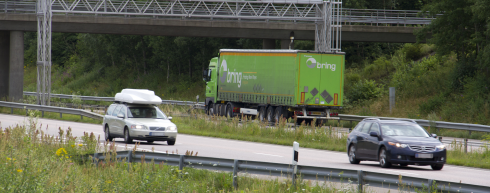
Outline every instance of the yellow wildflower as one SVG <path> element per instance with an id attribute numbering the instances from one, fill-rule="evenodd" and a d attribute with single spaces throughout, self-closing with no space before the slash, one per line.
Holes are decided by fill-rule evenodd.
<path id="1" fill-rule="evenodd" d="M 82 144 L 78 144 L 79 147 L 82 147 L 84 145 Z"/>
<path id="2" fill-rule="evenodd" d="M 108 180 L 105 182 L 109 184 L 113 182 L 111 180 Z"/>
<path id="3" fill-rule="evenodd" d="M 76 145 L 71 145 L 72 148 L 76 147 L 74 146 Z"/>
<path id="4" fill-rule="evenodd" d="M 56 151 L 56 155 L 58 156 L 62 156 L 67 154 L 66 150 L 64 148 L 60 148 Z"/>
<path id="5" fill-rule="evenodd" d="M 17 172 L 19 172 L 19 173 L 23 171 L 22 169 L 18 169 Z"/>

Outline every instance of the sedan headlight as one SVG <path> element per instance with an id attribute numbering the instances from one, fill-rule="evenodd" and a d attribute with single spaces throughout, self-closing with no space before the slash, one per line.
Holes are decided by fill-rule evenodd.
<path id="1" fill-rule="evenodd" d="M 409 146 L 407 144 L 403 144 L 391 142 L 388 142 L 388 144 L 399 148 L 405 148 Z"/>
<path id="2" fill-rule="evenodd" d="M 177 127 L 175 126 L 169 126 L 168 129 L 170 131 L 176 131 L 177 129 Z"/>
<path id="3" fill-rule="evenodd" d="M 436 146 L 437 150 L 444 150 L 445 149 L 445 145 L 440 145 Z"/>
<path id="4" fill-rule="evenodd" d="M 147 129 L 147 127 L 143 125 L 131 125 L 131 129 L 148 130 Z"/>

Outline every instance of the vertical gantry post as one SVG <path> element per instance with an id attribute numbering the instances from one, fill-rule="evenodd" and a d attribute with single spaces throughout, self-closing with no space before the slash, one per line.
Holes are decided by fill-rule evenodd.
<path id="1" fill-rule="evenodd" d="M 325 1 L 321 4 L 318 5 L 316 12 L 316 16 L 322 18 L 321 21 L 315 21 L 315 51 L 320 52 L 341 52 L 341 23 L 340 19 L 341 13 L 341 6 L 342 2 L 339 0 L 331 0 L 329 1 Z"/>
<path id="2" fill-rule="evenodd" d="M 51 7 L 51 0 L 37 0 L 37 33 L 38 37 L 37 56 L 37 104 L 42 105 L 50 105 L 51 77 L 51 20 L 52 16 Z"/>

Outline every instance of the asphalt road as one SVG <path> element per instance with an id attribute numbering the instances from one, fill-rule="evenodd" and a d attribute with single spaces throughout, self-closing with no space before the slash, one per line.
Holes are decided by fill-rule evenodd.
<path id="1" fill-rule="evenodd" d="M 164 142 L 156 142 L 152 144 L 147 144 L 143 140 L 138 148 L 141 150 L 160 152 L 164 152 L 184 154 L 186 150 L 197 152 L 199 156 L 213 157 L 270 162 L 281 163 L 291 163 L 292 159 L 292 141 L 290 146 L 284 146 L 216 138 L 179 134 L 175 146 L 169 146 Z M 445 165 L 441 171 L 434 171 L 428 166 L 414 166 L 402 167 L 394 166 L 391 168 L 380 168 L 377 162 L 365 161 L 358 165 L 349 164 L 346 152 L 339 152 L 302 148 L 300 143 L 299 160 L 299 164 L 304 165 L 352 169 L 408 176 L 473 184 L 490 186 L 490 170 L 475 168 L 450 165 Z M 102 126 L 97 124 L 80 123 L 46 119 L 39 119 L 42 129 L 48 133 L 54 135 L 58 135 L 58 127 L 65 130 L 71 127 L 74 136 L 81 136 L 85 132 L 92 132 L 96 135 L 100 135 L 101 140 L 104 139 Z M 24 116 L 0 114 L 0 126 L 4 128 L 18 124 L 23 124 L 28 121 Z M 125 144 L 119 137 L 116 141 L 116 145 L 121 148 L 132 148 L 134 144 Z"/>

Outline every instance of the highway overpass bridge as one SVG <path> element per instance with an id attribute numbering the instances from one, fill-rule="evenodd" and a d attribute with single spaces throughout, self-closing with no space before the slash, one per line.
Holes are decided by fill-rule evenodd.
<path id="1" fill-rule="evenodd" d="M 125 0 L 121 1 L 113 0 L 79 0 L 67 2 L 60 0 L 54 0 L 50 8 L 52 12 L 50 33 L 55 32 L 144 35 L 239 38 L 263 39 L 263 49 L 273 49 L 275 40 L 281 40 L 283 50 L 289 46 L 291 32 L 294 32 L 294 40 L 316 40 L 317 44 L 319 38 L 327 36 L 329 39 L 322 39 L 335 51 L 340 51 L 340 41 L 383 42 L 393 42 L 406 43 L 415 42 L 414 30 L 422 25 L 429 24 L 432 18 L 422 18 L 417 16 L 418 11 L 374 10 L 342 9 L 321 9 L 322 1 L 314 0 L 306 1 L 288 0 L 263 0 L 258 3 L 240 1 L 234 2 L 215 0 L 206 0 L 202 1 L 190 0 L 185 1 L 179 0 L 138 2 Z M 38 27 L 38 17 L 46 17 L 36 5 L 36 1 L 12 1 L 2 0 L 0 4 L 0 98 L 7 96 L 15 99 L 22 98 L 23 72 L 23 31 L 36 31 L 43 26 Z M 331 15 L 330 22 L 323 25 L 323 15 Z M 51 62 L 50 58 L 40 59 Z"/>

